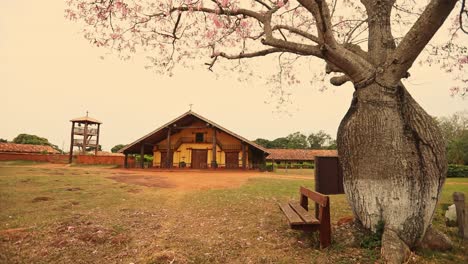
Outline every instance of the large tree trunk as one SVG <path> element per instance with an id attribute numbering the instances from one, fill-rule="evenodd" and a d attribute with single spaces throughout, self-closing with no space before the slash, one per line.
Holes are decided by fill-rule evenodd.
<path id="1" fill-rule="evenodd" d="M 373 230 L 380 220 L 384 222 L 386 231 L 392 232 L 407 245 L 412 248 L 422 239 L 431 222 L 446 174 L 446 167 L 445 149 L 440 132 L 432 117 L 427 114 L 415 101 L 401 83 L 395 88 L 385 88 L 373 82 L 368 86 L 355 91 L 351 107 L 341 123 L 338 132 L 338 150 L 344 174 L 344 183 L 346 193 L 356 219 L 366 227 Z"/>

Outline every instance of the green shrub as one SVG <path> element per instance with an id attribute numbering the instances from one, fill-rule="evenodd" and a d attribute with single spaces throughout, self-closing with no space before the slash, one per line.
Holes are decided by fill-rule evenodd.
<path id="1" fill-rule="evenodd" d="M 274 165 L 272 164 L 267 164 L 265 167 L 266 171 L 273 172 L 274 170 Z"/>
<path id="2" fill-rule="evenodd" d="M 468 166 L 466 165 L 449 164 L 448 167 L 447 177 L 468 177 Z"/>
<path id="3" fill-rule="evenodd" d="M 380 220 L 375 227 L 376 227 L 376 232 L 370 232 L 364 236 L 362 238 L 360 245 L 362 248 L 372 249 L 376 248 L 381 247 L 381 243 L 382 237 L 384 230 L 384 226 L 385 226 L 384 222 Z"/>

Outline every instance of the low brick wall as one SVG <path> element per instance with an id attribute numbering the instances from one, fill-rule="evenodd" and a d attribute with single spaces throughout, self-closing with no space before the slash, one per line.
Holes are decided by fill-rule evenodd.
<path id="1" fill-rule="evenodd" d="M 59 163 L 64 164 L 68 163 L 68 155 L 58 154 L 43 154 L 21 153 L 0 153 L 0 161 L 7 161 L 22 160 L 40 162 Z"/>
<path id="2" fill-rule="evenodd" d="M 123 167 L 124 163 L 124 156 L 104 156 L 84 155 L 77 155 L 75 159 L 73 160 L 78 164 L 83 164 L 94 165 L 98 164 L 111 165 L 118 165 Z"/>

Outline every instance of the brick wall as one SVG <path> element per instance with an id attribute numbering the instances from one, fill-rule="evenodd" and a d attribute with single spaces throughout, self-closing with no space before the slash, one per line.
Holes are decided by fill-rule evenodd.
<path id="1" fill-rule="evenodd" d="M 0 153 L 0 161 L 7 161 L 22 160 L 31 161 L 42 162 L 57 163 L 61 163 L 63 164 L 68 163 L 68 155 L 56 154 L 42 154 L 20 153 Z"/>
<path id="2" fill-rule="evenodd" d="M 84 155 L 77 155 L 74 161 L 78 164 L 90 164 L 88 165 L 98 164 L 119 165 L 123 167 L 124 161 L 124 156 L 104 156 Z"/>

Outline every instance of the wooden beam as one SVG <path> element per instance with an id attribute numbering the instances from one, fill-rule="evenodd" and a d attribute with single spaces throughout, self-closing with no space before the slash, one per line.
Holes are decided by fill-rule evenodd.
<path id="1" fill-rule="evenodd" d="M 86 122 L 84 126 L 83 138 L 82 149 L 82 153 L 83 155 L 86 154 L 87 138 L 88 135 L 87 134 L 88 123 Z"/>
<path id="2" fill-rule="evenodd" d="M 212 144 L 212 156 L 211 167 L 213 168 L 217 168 L 217 163 L 216 156 L 217 158 L 216 151 L 216 129 L 217 128 L 213 127 L 213 134 L 212 139 L 213 143 Z"/>
<path id="3" fill-rule="evenodd" d="M 99 145 L 99 138 L 100 128 L 100 124 L 97 124 L 97 131 L 96 140 L 96 144 L 95 154 L 97 157 Z"/>
<path id="4" fill-rule="evenodd" d="M 125 153 L 124 164 L 124 168 L 126 168 L 127 170 L 128 166 L 128 153 Z"/>
<path id="5" fill-rule="evenodd" d="M 245 171 L 246 167 L 246 147 L 245 142 L 242 142 L 242 169 L 244 169 Z"/>
<path id="6" fill-rule="evenodd" d="M 167 145 L 166 168 L 170 168 L 172 167 L 171 148 L 171 143 L 170 139 L 171 135 L 171 127 L 168 127 L 167 141 Z"/>
<path id="7" fill-rule="evenodd" d="M 468 217 L 467 212 L 467 210 L 465 206 L 465 198 L 464 193 L 460 192 L 454 192 L 453 194 L 453 198 L 456 209 L 457 224 L 458 226 L 459 232 L 459 236 L 463 238 L 468 238 L 468 221 L 466 218 Z"/>
<path id="8" fill-rule="evenodd" d="M 143 170 L 144 166 L 144 145 L 142 142 L 140 152 L 140 168 L 142 168 Z"/>
<path id="9" fill-rule="evenodd" d="M 74 132 L 75 122 L 72 122 L 71 137 L 70 150 L 69 155 L 69 159 L 68 163 L 72 163 L 73 153 L 74 137 Z"/>
<path id="10" fill-rule="evenodd" d="M 172 127 L 174 126 L 170 127 L 175 130 L 176 129 L 206 129 L 209 127 L 205 126 L 194 126 L 178 127 L 180 126 Z"/>

